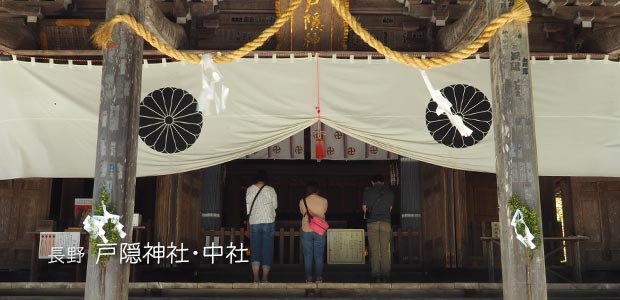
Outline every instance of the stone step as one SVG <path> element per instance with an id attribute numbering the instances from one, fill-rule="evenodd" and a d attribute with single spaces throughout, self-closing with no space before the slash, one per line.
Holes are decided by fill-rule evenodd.
<path id="1" fill-rule="evenodd" d="M 311 298 L 336 299 L 426 299 L 430 300 L 449 299 L 455 300 L 466 299 L 502 299 L 502 286 L 498 283 L 396 283 L 388 284 L 348 283 L 323 283 L 319 284 L 291 283 L 186 283 L 164 282 L 145 282 L 143 283 L 130 283 L 130 299 L 161 299 L 291 299 Z M 11 299 L 19 300 L 38 299 L 82 299 L 84 283 L 54 282 L 0 282 L 0 300 Z M 620 300 L 620 284 L 548 284 L 548 291 L 549 299 L 599 300 L 603 299 Z"/>

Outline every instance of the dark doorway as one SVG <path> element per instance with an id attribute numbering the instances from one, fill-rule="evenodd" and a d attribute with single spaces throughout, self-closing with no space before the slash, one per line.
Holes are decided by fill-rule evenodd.
<path id="1" fill-rule="evenodd" d="M 278 196 L 277 223 L 278 228 L 298 227 L 301 217 L 299 213 L 299 201 L 304 195 L 305 185 L 308 180 L 316 180 L 320 186 L 320 194 L 328 199 L 329 205 L 327 217 L 332 228 L 362 228 L 363 222 L 361 209 L 363 192 L 365 187 L 370 186 L 370 177 L 375 174 L 383 174 L 386 179 L 386 184 L 394 191 L 396 200 L 393 211 L 393 224 L 398 226 L 400 221 L 400 190 L 397 180 L 393 180 L 390 170 L 398 170 L 396 161 L 294 161 L 236 160 L 225 165 L 223 205 L 223 227 L 240 227 L 245 211 L 245 196 L 246 188 L 252 184 L 256 171 L 262 168 L 269 173 L 270 183 L 275 189 Z"/>

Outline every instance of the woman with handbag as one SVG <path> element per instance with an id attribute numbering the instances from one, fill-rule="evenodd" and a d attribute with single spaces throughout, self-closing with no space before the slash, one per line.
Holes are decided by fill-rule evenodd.
<path id="1" fill-rule="evenodd" d="M 246 195 L 246 206 L 250 228 L 250 239 L 251 237 L 250 253 L 253 276 L 254 283 L 259 283 L 259 273 L 262 263 L 262 269 L 263 273 L 262 278 L 262 282 L 268 282 L 269 273 L 273 256 L 273 252 L 276 210 L 278 205 L 277 200 L 277 195 L 273 187 L 267 185 L 268 179 L 267 173 L 263 170 L 257 172 L 254 184 L 247 188 Z"/>
<path id="2" fill-rule="evenodd" d="M 328 207 L 328 200 L 318 195 L 319 188 L 318 183 L 314 181 L 310 181 L 307 185 L 306 190 L 306 197 L 300 200 L 299 206 L 302 217 L 302 226 L 300 231 L 303 249 L 306 283 L 313 282 L 312 269 L 314 264 L 317 284 L 322 282 L 323 260 L 325 250 L 326 240 L 325 231 L 328 226 L 325 220 L 325 214 Z"/>

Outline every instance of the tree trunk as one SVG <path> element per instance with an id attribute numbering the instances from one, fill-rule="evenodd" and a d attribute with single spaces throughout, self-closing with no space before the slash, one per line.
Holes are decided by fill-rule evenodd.
<path id="1" fill-rule="evenodd" d="M 104 52 L 102 72 L 101 97 L 99 117 L 93 202 L 98 206 L 102 187 L 106 188 L 110 196 L 110 201 L 115 209 L 114 213 L 121 216 L 121 221 L 128 236 L 118 242 L 130 243 L 132 239 L 132 221 L 134 208 L 138 138 L 139 110 L 143 45 L 143 40 L 124 24 L 115 27 L 113 34 L 113 41 Z M 97 256 L 89 255 L 85 293 L 85 300 L 105 299 L 109 300 L 128 299 L 129 264 L 119 264 L 119 245 L 116 246 L 116 255 L 110 258 L 104 272 L 95 263 Z M 107 0 L 106 20 L 120 14 L 129 14 L 141 21 L 144 15 L 144 6 L 141 0 Z"/>
<path id="2" fill-rule="evenodd" d="M 546 282 L 544 252 L 543 244 L 536 250 L 530 262 L 529 249 L 519 242 L 510 224 L 513 215 L 509 207 L 509 200 L 514 195 L 519 196 L 524 204 L 537 212 L 539 225 L 542 231 L 535 130 L 534 125 L 532 86 L 530 73 L 528 31 L 527 24 L 520 24 L 513 22 L 500 29 L 490 42 L 491 76 L 493 91 L 493 115 L 496 155 L 496 166 L 501 237 L 501 253 L 504 300 L 529 299 L 546 300 Z M 503 13 L 510 10 L 512 1 L 506 0 L 489 0 L 489 21 Z"/>

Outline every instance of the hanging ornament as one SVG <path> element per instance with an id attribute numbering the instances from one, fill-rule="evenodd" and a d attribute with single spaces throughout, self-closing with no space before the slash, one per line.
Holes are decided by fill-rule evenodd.
<path id="1" fill-rule="evenodd" d="M 536 246 L 533 241 L 535 237 L 531 233 L 529 228 L 524 220 L 524 216 L 520 209 L 516 209 L 515 213 L 512 219 L 511 224 L 513 227 L 518 240 L 524 245 L 535 250 Z M 525 236 L 518 232 L 518 227 L 519 223 L 523 225 L 524 231 Z"/>
<path id="2" fill-rule="evenodd" d="M 211 54 L 202 55 L 202 89 L 198 100 L 198 104 L 196 110 L 200 112 L 206 111 L 207 116 L 214 110 L 217 115 L 222 111 L 225 111 L 227 99 L 230 89 L 223 84 L 223 77 L 213 60 Z"/>
<path id="3" fill-rule="evenodd" d="M 322 129 L 322 125 L 320 121 L 321 120 L 318 121 L 317 130 L 313 132 L 313 136 L 316 140 L 315 141 L 315 152 L 317 161 L 319 161 L 325 158 L 326 156 L 325 144 L 324 143 L 323 137 L 326 133 Z"/>
<path id="4" fill-rule="evenodd" d="M 315 54 L 316 65 L 317 87 L 317 106 L 315 107 L 317 114 L 318 123 L 317 126 L 317 130 L 313 132 L 313 136 L 316 140 L 315 147 L 315 152 L 316 158 L 319 162 L 326 157 L 326 152 L 323 137 L 326 133 L 322 130 L 321 115 L 320 117 L 321 112 L 320 103 L 320 89 L 319 66 L 319 60 L 318 53 Z"/>
<path id="5" fill-rule="evenodd" d="M 104 225 L 110 221 L 115 225 L 115 228 L 118 232 L 121 238 L 125 238 L 126 234 L 123 230 L 123 226 L 120 222 L 120 216 L 115 214 L 111 214 L 108 212 L 105 204 L 102 204 L 103 212 L 102 216 L 95 215 L 91 216 L 87 216 L 83 222 L 83 228 L 93 237 L 99 236 L 103 242 L 107 244 L 108 240 L 105 235 Z"/>

